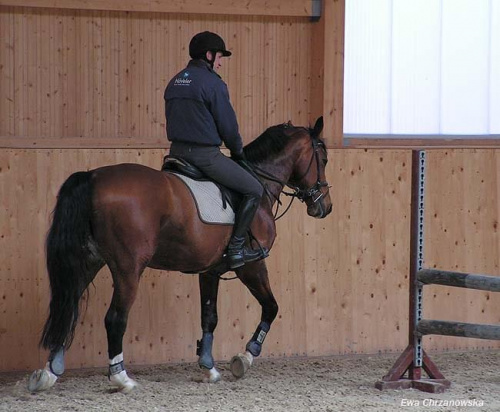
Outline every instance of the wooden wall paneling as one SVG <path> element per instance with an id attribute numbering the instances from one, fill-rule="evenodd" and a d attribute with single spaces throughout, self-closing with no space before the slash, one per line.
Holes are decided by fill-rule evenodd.
<path id="1" fill-rule="evenodd" d="M 7 64 L 14 75 L 14 133 L 1 136 L 3 147 L 90 147 L 137 146 L 166 147 L 164 126 L 163 89 L 172 75 L 184 67 L 189 58 L 187 47 L 192 34 L 208 28 L 224 35 L 229 47 L 233 48 L 234 56 L 226 61 L 221 73 L 229 87 L 245 141 L 251 141 L 268 126 L 289 120 L 305 126 L 308 122 L 309 102 L 301 97 L 308 92 L 310 84 L 310 50 L 311 23 L 299 18 L 276 18 L 202 16 L 69 10 L 13 8 L 11 13 L 4 7 L 1 15 L 12 16 L 13 35 L 14 60 Z"/>
<path id="2" fill-rule="evenodd" d="M 266 24 L 264 27 L 264 50 L 263 59 L 268 63 L 263 68 L 264 97 L 265 107 L 260 109 L 264 112 L 266 121 L 270 124 L 273 124 L 275 115 L 277 102 L 275 97 L 276 93 L 276 61 L 279 50 L 273 47 L 276 41 L 276 24 Z"/>
<path id="3" fill-rule="evenodd" d="M 324 0 L 323 5 L 323 16 L 325 28 L 324 59 L 324 70 L 323 85 L 324 91 L 323 100 L 323 111 L 325 118 L 325 135 L 330 143 L 337 147 L 342 147 L 343 131 L 343 72 L 344 38 L 345 0 Z"/>
<path id="4" fill-rule="evenodd" d="M 148 13 L 148 18 L 145 24 L 144 42 L 145 44 L 144 69 L 147 75 L 144 87 L 144 93 L 143 102 L 147 128 L 145 132 L 148 137 L 153 135 L 153 130 L 154 120 L 151 108 L 156 107 L 155 100 L 156 96 L 154 92 L 155 88 L 154 79 L 158 78 L 154 63 L 154 56 L 157 51 L 156 44 L 156 39 L 159 34 L 156 29 L 155 22 L 155 15 L 152 13 Z"/>
<path id="5" fill-rule="evenodd" d="M 312 55 L 311 59 L 312 73 L 310 90 L 311 108 L 314 118 L 323 114 L 325 123 L 324 134 L 325 140 L 333 147 L 341 147 L 343 143 L 343 76 L 344 40 L 345 0 L 324 0 L 322 4 L 322 16 L 320 20 L 312 25 L 311 47 Z"/>
<path id="6" fill-rule="evenodd" d="M 315 222 L 308 219 L 304 221 L 304 229 L 302 234 L 305 238 L 303 248 L 304 246 L 303 259 L 307 262 L 303 263 L 304 269 L 304 293 L 306 304 L 306 348 L 308 355 L 315 356 L 321 351 L 319 342 L 320 336 L 327 341 L 330 334 L 329 325 L 325 324 L 327 320 L 323 315 L 323 309 L 321 306 L 321 291 L 320 293 L 321 275 L 318 271 L 318 265 L 316 260 L 319 243 L 318 238 L 320 238 L 319 234 L 314 231 Z M 329 293 L 332 289 L 328 287 Z"/>
<path id="7" fill-rule="evenodd" d="M 130 100 L 127 111 L 129 123 L 128 128 L 128 136 L 135 138 L 139 129 L 140 123 L 140 88 L 132 85 L 138 85 L 142 78 L 143 73 L 140 71 L 141 65 L 140 59 L 142 44 L 139 31 L 140 27 L 140 18 L 129 18 L 130 29 L 129 34 L 129 70 L 126 87 L 130 91 L 128 96 Z"/>
<path id="8" fill-rule="evenodd" d="M 308 93 L 309 99 L 310 117 L 312 121 L 322 115 L 324 115 L 323 110 L 324 89 L 323 88 L 324 64 L 323 65 L 324 58 L 323 51 L 325 40 L 325 19 L 321 18 L 320 20 L 311 24 L 311 35 L 308 47 L 311 51 L 310 70 L 310 82 Z M 326 133 L 323 135 L 326 137 Z"/>
<path id="9" fill-rule="evenodd" d="M 262 70 L 266 63 L 263 58 L 264 49 L 262 32 L 265 23 L 255 17 L 250 18 L 246 18 L 243 23 L 242 38 L 242 49 L 239 51 L 240 55 L 241 66 L 248 69 L 242 72 L 246 74 L 242 83 L 245 87 L 241 96 L 245 112 L 245 119 L 248 124 L 245 139 L 250 142 L 264 130 L 257 130 L 263 125 L 265 125 L 264 110 L 262 110 L 262 104 L 264 100 L 264 96 L 261 88 L 263 84 Z"/>
<path id="10" fill-rule="evenodd" d="M 164 26 L 162 18 L 154 19 L 155 31 L 158 34 L 154 36 L 154 40 L 153 49 L 158 58 L 152 60 L 155 75 L 151 79 L 152 83 L 151 86 L 153 93 L 153 98 L 151 102 L 152 108 L 152 116 L 154 127 L 157 127 L 165 133 L 163 94 L 166 83 L 165 68 L 162 63 L 166 61 L 167 37 L 164 31 Z"/>
<path id="11" fill-rule="evenodd" d="M 245 140 L 248 141 L 248 135 L 251 129 L 250 122 L 250 112 L 251 108 L 248 104 L 250 101 L 247 90 L 250 84 L 249 79 L 249 74 L 251 73 L 250 58 L 250 54 L 244 39 L 249 38 L 244 34 L 250 30 L 249 23 L 244 21 L 239 16 L 237 19 L 240 24 L 238 29 L 235 28 L 232 38 L 228 39 L 228 43 L 227 47 L 232 49 L 233 55 L 224 61 L 223 66 L 227 66 L 223 79 L 227 83 L 234 109 L 238 118 L 240 133 Z"/>
<path id="12" fill-rule="evenodd" d="M 111 73 L 108 76 L 109 87 L 111 95 L 111 100 L 108 107 L 108 136 L 115 136 L 119 137 L 123 136 L 122 124 L 124 114 L 122 110 L 123 101 L 121 99 L 122 94 L 121 83 L 124 75 L 123 70 L 122 58 L 124 45 L 125 31 L 123 16 L 117 12 L 110 13 L 110 20 L 112 24 L 109 30 L 110 44 L 110 52 L 106 54 L 108 56 Z"/>
<path id="13" fill-rule="evenodd" d="M 276 97 L 277 103 L 277 109 L 276 114 L 278 119 L 281 117 L 290 118 L 289 114 L 287 111 L 287 106 L 282 106 L 281 101 L 285 102 L 286 88 L 286 79 L 285 72 L 282 67 L 277 67 L 276 79 L 277 83 L 277 87 L 276 89 L 277 93 Z M 284 34 L 285 33 L 284 28 L 285 22 L 277 22 L 277 30 L 276 37 L 277 41 L 276 45 L 277 49 L 277 62 L 281 62 L 281 64 L 286 65 L 287 63 L 287 56 L 289 51 L 288 48 L 290 46 L 285 43 Z"/>
<path id="14" fill-rule="evenodd" d="M 328 310 L 338 312 L 329 316 L 334 318 L 333 326 L 344 339 L 338 343 L 338 335 L 334 335 L 332 342 L 344 353 L 363 353 L 375 350 L 392 350 L 399 340 L 394 334 L 398 325 L 405 323 L 406 310 L 394 315 L 393 306 L 405 302 L 407 291 L 405 281 L 408 255 L 398 256 L 398 249 L 404 250 L 407 239 L 397 237 L 407 232 L 409 224 L 404 212 L 410 205 L 400 199 L 405 199 L 405 183 L 408 175 L 407 166 L 408 152 L 385 152 L 341 151 L 339 170 L 336 170 L 333 186 L 340 189 L 338 196 L 344 196 L 343 207 L 339 212 L 338 224 L 343 230 L 334 235 L 333 243 L 342 245 L 337 254 L 337 258 L 333 257 L 331 252 L 325 256 L 332 256 L 334 263 L 335 283 L 331 284 L 329 294 L 325 295 L 324 302 L 328 302 L 328 296 L 338 297 L 338 303 L 334 303 Z M 389 223 L 393 217 L 394 199 L 397 211 L 403 213 L 396 228 L 391 228 Z M 328 277 L 323 269 L 325 284 L 317 288 L 321 293 L 328 289 Z M 378 176 L 377 184 L 373 184 L 372 176 Z M 322 352 L 329 349 L 320 346 L 318 350 Z M 391 331 L 383 334 L 381 330 Z M 400 337 L 401 345 L 405 345 Z"/>
<path id="15" fill-rule="evenodd" d="M 315 220 L 307 216 L 303 204 L 297 202 L 278 225 L 278 238 L 268 260 L 270 280 L 280 307 L 279 316 L 267 340 L 263 356 L 324 355 L 343 353 L 369 353 L 401 350 L 406 340 L 409 209 L 409 151 L 363 150 L 331 150 L 327 173 L 332 188 L 334 211 L 325 220 Z M 36 347 L 46 314 L 49 297 L 43 246 L 58 188 L 71 172 L 121 162 L 138 162 L 159 168 L 164 150 L 57 149 L 53 150 L 4 150 L 0 152 L 0 190 L 8 195 L 2 197 L 0 244 L 2 252 L 0 310 L 2 357 L 0 370 L 28 369 L 42 365 L 47 354 Z M 430 152 L 427 206 L 426 259 L 430 265 L 460 270 L 475 270 L 493 274 L 498 265 L 498 244 L 495 232 L 498 154 L 485 151 L 442 152 Z M 137 364 L 176 361 L 196 361 L 194 342 L 200 337 L 197 277 L 149 270 L 143 275 L 138 298 L 133 308 L 125 341 L 126 362 Z M 222 282 L 219 300 L 219 322 L 214 349 L 216 358 L 225 360 L 243 349 L 260 319 L 260 306 L 239 281 Z M 102 270 L 91 289 L 87 314 L 78 327 L 74 345 L 67 358 L 68 367 L 103 366 L 106 362 L 106 341 L 103 320 L 112 294 L 112 283 L 108 270 Z M 443 289 L 426 292 L 426 312 L 439 318 L 456 318 L 483 323 L 498 323 L 498 302 L 493 295 L 471 290 L 461 296 Z M 473 341 L 430 337 L 429 349 L 443 349 L 497 347 L 489 341 Z"/>
<path id="16" fill-rule="evenodd" d="M 311 68 L 311 64 L 312 52 L 309 45 L 312 35 L 312 30 L 311 23 L 309 23 L 300 25 L 299 42 L 295 49 L 296 62 L 298 66 L 293 74 L 294 82 L 293 87 L 297 94 L 296 100 L 295 104 L 297 108 L 297 121 L 301 121 L 301 124 L 306 125 L 315 120 L 310 118 L 310 111 L 309 90 L 311 86 L 311 79 L 312 75 Z"/>
<path id="17" fill-rule="evenodd" d="M 14 30 L 15 32 L 14 15 L 8 12 L 6 13 L 0 13 L 0 37 L 2 41 L 0 52 L 0 111 L 2 114 L 0 121 L 0 135 L 10 136 L 14 135 L 15 115 L 15 109 L 14 100 L 15 102 L 14 66 L 15 62 L 14 49 Z M 6 9 L 10 12 L 10 7 Z"/>
<path id="18" fill-rule="evenodd" d="M 32 362 L 38 362 L 38 354 L 36 350 L 31 350 L 30 345 L 32 341 L 37 339 L 38 334 L 39 314 L 33 309 L 36 304 L 38 288 L 36 273 L 37 258 L 43 249 L 37 242 L 37 205 L 30 199 L 36 199 L 36 186 L 34 174 L 28 175 L 24 174 L 24 178 L 14 186 L 7 179 L 2 187 L 2 196 L 5 200 L 5 207 L 2 211 L 2 233 L 0 237 L 4 240 L 5 260 L 3 258 L 0 271 L 2 283 L 1 337 L 2 345 L 9 349 L 9 356 L 3 356 L 2 363 L 6 363 L 9 369 L 20 368 L 27 368 Z M 36 170 L 36 163 L 34 154 L 17 153 L 5 159 L 2 155 L 1 167 L 3 177 L 15 181 L 21 173 L 24 160 L 29 161 Z M 23 204 L 15 203 L 12 199 L 23 199 Z"/>
<path id="19" fill-rule="evenodd" d="M 93 130 L 93 134 L 99 136 L 103 136 L 103 98 L 105 90 L 105 85 L 103 75 L 105 69 L 103 51 L 103 27 L 106 23 L 106 12 L 94 12 L 93 10 L 89 28 L 90 48 L 89 53 L 92 77 L 92 94 L 91 103 Z"/>
<path id="20" fill-rule="evenodd" d="M 66 44 L 66 65 L 67 69 L 65 73 L 66 81 L 65 96 L 65 104 L 67 108 L 66 115 L 64 121 L 66 126 L 63 130 L 63 136 L 71 137 L 72 136 L 76 137 L 81 136 L 78 125 L 81 124 L 82 119 L 86 114 L 82 111 L 77 109 L 80 104 L 79 95 L 82 86 L 80 80 L 82 70 L 81 63 L 78 58 L 80 49 L 80 44 L 81 34 L 78 29 L 81 16 L 77 13 L 72 14 L 68 13 L 67 21 L 63 23 L 67 31 L 65 40 Z M 74 98 L 67 99 L 66 96 L 74 96 Z"/>
<path id="21" fill-rule="evenodd" d="M 428 185 L 427 191 L 426 232 L 425 256 L 426 266 L 472 273 L 499 275 L 498 252 L 499 247 L 496 224 L 498 220 L 498 198 L 496 164 L 498 155 L 497 151 L 480 150 L 449 150 L 445 151 L 429 151 Z M 495 308 L 498 304 L 494 293 L 433 286 L 424 295 L 427 318 L 482 323 L 498 324 L 500 319 Z M 466 349 L 486 347 L 497 347 L 498 343 L 471 339 L 459 339 L 451 337 L 431 336 L 426 338 L 431 348 L 450 349 Z"/>
<path id="22" fill-rule="evenodd" d="M 343 55 L 337 46 L 323 61 L 322 50 L 332 42 L 325 27 L 318 38 L 321 22 L 313 24 L 301 18 L 163 14 L 36 9 L 0 6 L 0 34 L 7 37 L 0 50 L 0 96 L 13 95 L 12 101 L 1 101 L 0 135 L 13 140 L 64 147 L 79 145 L 81 149 L 0 150 L 0 184 L 2 209 L 0 248 L 4 265 L 0 265 L 0 350 L 8 355 L 0 358 L 0 370 L 29 369 L 43 365 L 47 354 L 36 348 L 48 305 L 48 285 L 42 249 L 58 187 L 73 171 L 122 162 L 138 162 L 160 168 L 165 144 L 163 90 L 168 80 L 188 62 L 187 44 L 194 33 L 207 29 L 220 32 L 235 55 L 226 60 L 221 75 L 228 84 L 246 143 L 271 126 L 291 119 L 295 125 L 308 125 L 333 102 L 334 110 L 326 121 L 324 135 L 332 147 L 341 127 L 341 92 L 338 85 Z M 268 261 L 270 280 L 281 310 L 267 341 L 263 357 L 290 355 L 320 355 L 402 350 L 406 341 L 409 210 L 409 150 L 331 150 L 327 173 L 332 186 L 334 210 L 326 219 L 316 221 L 307 216 L 303 204 L 297 203 L 278 225 L 278 239 Z M 498 270 L 498 151 L 468 150 L 430 150 L 426 214 L 426 260 L 431 266 L 495 274 Z M 125 340 L 126 362 L 138 364 L 196 359 L 194 343 L 200 336 L 197 277 L 149 270 L 144 274 Z M 215 358 L 226 360 L 243 349 L 260 319 L 260 306 L 242 284 L 236 281 L 222 283 L 219 299 L 219 326 L 216 331 Z M 107 356 L 103 318 L 111 299 L 112 285 L 110 271 L 102 270 L 91 289 L 89 307 L 68 357 L 68 367 L 105 366 Z M 483 323 L 500 323 L 496 295 L 483 292 L 440 289 L 426 291 L 426 313 Z M 493 342 L 429 336 L 426 348 L 443 349 L 498 347 Z M 343 2 L 328 2 L 330 27 L 339 27 L 342 19 L 330 11 L 345 7 Z M 157 150 L 124 149 L 128 145 L 157 145 Z M 119 144 L 121 149 L 104 150 Z"/>
<path id="23" fill-rule="evenodd" d="M 352 226 L 357 220 L 355 216 L 351 214 L 351 170 L 350 165 L 352 157 L 347 150 L 342 152 L 330 149 L 327 173 L 327 180 L 331 186 L 330 193 L 333 208 L 331 215 L 327 217 L 329 225 L 326 229 L 320 251 L 328 257 L 328 264 L 331 265 L 330 273 L 325 273 L 325 282 L 328 286 L 326 291 L 318 287 L 319 293 L 325 293 L 330 300 L 327 316 L 330 320 L 327 330 L 323 332 L 328 340 L 333 343 L 331 350 L 341 353 L 348 353 L 352 351 L 351 327 L 355 313 L 352 302 L 353 296 L 353 270 L 355 266 L 351 255 L 352 245 L 355 241 L 355 233 Z M 307 353 L 312 353 L 312 349 Z"/>
<path id="24" fill-rule="evenodd" d="M 367 259 L 365 256 L 368 241 L 364 240 L 369 235 L 370 213 L 373 199 L 373 195 L 366 185 L 366 179 L 367 173 L 364 167 L 367 157 L 366 153 L 358 152 L 356 157 L 350 153 L 348 166 L 350 175 L 349 198 L 351 200 L 350 209 L 351 213 L 355 218 L 352 223 L 351 230 L 351 244 L 350 263 L 352 266 L 351 278 L 352 286 L 352 293 L 350 310 L 354 312 L 351 324 L 347 326 L 349 333 L 349 340 L 347 343 L 350 353 L 359 353 L 362 349 L 366 335 L 363 331 L 364 323 L 363 314 L 365 314 L 364 303 L 366 297 L 367 277 L 370 271 Z"/>
<path id="25" fill-rule="evenodd" d="M 247 2 L 247 3 L 224 0 L 200 0 L 180 1 L 162 0 L 158 1 L 144 0 L 109 0 L 105 1 L 97 0 L 0 0 L 0 6 L 19 6 L 49 8 L 62 8 L 79 9 L 148 12 L 191 13 L 241 15 L 263 15 L 296 16 L 309 17 L 312 12 L 312 2 L 308 0 L 289 0 L 285 2 L 271 2 L 264 0 Z"/>
<path id="26" fill-rule="evenodd" d="M 118 33 L 117 39 L 118 43 L 117 47 L 118 47 L 116 56 L 118 60 L 117 64 L 117 74 L 114 78 L 117 85 L 117 98 L 115 115 L 117 119 L 117 135 L 121 138 L 126 138 L 130 136 L 127 127 L 128 122 L 130 118 L 130 100 L 128 93 L 127 85 L 129 82 L 129 69 L 128 65 L 129 59 L 128 60 L 130 45 L 130 41 L 128 19 L 128 14 L 119 14 L 117 17 Z"/>
<path id="27" fill-rule="evenodd" d="M 36 21 L 37 30 L 33 35 L 37 45 L 36 78 L 36 87 L 39 89 L 37 95 L 38 99 L 37 104 L 37 117 L 35 122 L 32 122 L 32 130 L 31 135 L 35 136 L 37 132 L 45 136 L 50 136 L 50 124 L 56 120 L 51 117 L 51 105 L 52 105 L 50 89 L 51 83 L 51 74 L 52 70 L 49 67 L 49 59 L 53 57 L 52 43 L 52 39 L 50 35 L 50 29 L 52 20 L 52 16 L 44 10 L 39 15 Z"/>
<path id="28" fill-rule="evenodd" d="M 27 15 L 22 24 L 24 44 L 27 50 L 29 46 L 32 52 L 26 57 L 26 61 L 20 64 L 26 64 L 26 70 L 24 78 L 21 80 L 22 84 L 21 90 L 26 90 L 21 96 L 24 100 L 23 114 L 21 120 L 27 125 L 24 129 L 27 135 L 32 135 L 34 131 L 33 125 L 40 121 L 40 98 L 39 94 L 40 84 L 37 77 L 38 66 L 37 61 L 40 52 L 37 38 L 37 34 L 39 30 L 39 20 L 34 18 L 34 16 Z"/>
<path id="29" fill-rule="evenodd" d="M 78 83 L 79 97 L 76 102 L 76 108 L 75 115 L 77 118 L 77 135 L 82 137 L 85 136 L 92 136 L 92 131 L 90 130 L 89 123 L 91 106 L 89 100 L 89 94 L 91 91 L 91 86 L 89 77 L 90 73 L 89 54 L 90 41 L 88 28 L 89 24 L 89 20 L 88 13 L 77 11 L 77 28 L 79 35 L 78 42 L 76 46 L 78 51 L 78 67 L 79 79 Z"/>
<path id="30" fill-rule="evenodd" d="M 26 129 L 27 121 L 25 121 L 24 116 L 27 111 L 25 95 L 26 85 L 28 82 L 24 83 L 25 79 L 27 76 L 28 66 L 27 62 L 23 60 L 24 55 L 20 53 L 15 53 L 16 47 L 27 47 L 26 35 L 25 34 L 26 20 L 20 11 L 16 13 L 12 12 L 14 31 L 12 40 L 13 42 L 13 58 L 14 69 L 12 70 L 14 86 L 14 99 L 13 103 L 14 107 L 14 122 L 13 135 L 21 135 L 26 133 Z"/>
<path id="31" fill-rule="evenodd" d="M 279 306 L 279 312 L 266 342 L 266 352 L 271 356 L 284 356 L 305 355 L 307 349 L 305 332 L 307 328 L 306 319 L 306 313 L 309 303 L 304 294 L 305 290 L 304 278 L 306 274 L 306 262 L 304 258 L 304 231 L 306 216 L 304 204 L 296 203 L 277 223 L 277 238 L 271 252 L 272 256 L 268 266 L 271 285 Z M 294 276 L 293 273 L 300 273 L 302 276 Z M 285 203 L 290 199 L 283 199 Z"/>
<path id="32" fill-rule="evenodd" d="M 381 249 L 378 255 L 374 257 L 371 273 L 374 281 L 373 286 L 369 296 L 372 303 L 368 305 L 376 312 L 372 314 L 370 336 L 376 336 L 375 340 L 369 338 L 365 352 L 382 352 L 391 351 L 397 345 L 403 350 L 406 344 L 408 303 L 407 299 L 408 293 L 409 255 L 401 252 L 409 249 L 409 238 L 408 233 L 410 225 L 411 173 L 411 152 L 402 150 L 386 151 L 370 151 L 384 181 L 375 192 L 381 201 L 379 213 L 380 218 L 376 219 L 374 223 L 375 236 L 372 243 L 381 243 Z M 392 224 L 397 215 L 398 224 Z M 379 329 L 387 332 L 380 334 Z"/>
<path id="33" fill-rule="evenodd" d="M 438 153 L 429 152 L 429 166 L 427 170 L 428 182 L 426 189 L 427 203 L 435 201 L 434 214 L 430 208 L 427 217 L 431 213 L 431 218 L 426 220 L 426 236 L 433 234 L 432 240 L 425 243 L 424 259 L 425 265 L 446 265 L 452 265 L 454 270 L 465 269 L 465 255 L 464 250 L 457 254 L 459 248 L 463 248 L 467 243 L 465 229 L 463 222 L 464 213 L 463 208 L 466 194 L 464 192 L 464 179 L 468 178 L 460 170 L 462 166 L 449 162 L 452 152 Z M 425 317 L 429 318 L 444 319 L 452 317 L 456 320 L 465 320 L 467 313 L 464 306 L 460 303 L 466 299 L 467 290 L 455 290 L 445 287 L 439 290 L 434 286 L 425 293 L 424 297 L 430 304 L 425 306 Z M 469 345 L 472 340 L 458 340 L 454 338 L 446 337 L 442 339 L 438 336 L 431 336 L 426 338 L 430 345 L 450 349 L 457 345 Z M 450 305 L 459 303 L 458 307 L 450 313 Z M 438 176 L 434 171 L 442 168 L 442 172 Z M 432 260 L 439 256 L 441 263 Z M 434 184 L 442 183 L 440 188 L 432 185 Z M 441 208 L 446 205 L 447 213 Z"/>
<path id="34" fill-rule="evenodd" d="M 127 334 L 127 352 L 131 363 L 140 364 L 149 364 L 151 357 L 160 361 L 162 355 L 166 354 L 168 360 L 187 361 L 195 360 L 196 344 L 196 339 L 201 337 L 199 322 L 195 326 L 194 321 L 199 318 L 200 305 L 197 292 L 198 282 L 196 276 L 147 270 L 142 277 L 138 297 L 130 316 L 130 329 Z"/>

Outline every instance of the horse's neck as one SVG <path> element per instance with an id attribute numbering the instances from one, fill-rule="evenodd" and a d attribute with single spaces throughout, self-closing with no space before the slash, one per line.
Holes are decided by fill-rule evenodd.
<path id="1" fill-rule="evenodd" d="M 292 173 L 293 168 L 293 164 L 290 158 L 284 158 L 281 162 L 271 161 L 262 163 L 259 167 L 267 173 L 278 181 L 284 183 L 281 184 L 272 180 L 264 179 L 263 180 L 267 187 L 267 190 L 272 194 L 271 199 L 271 207 L 275 203 L 284 187 L 283 185 L 288 182 Z"/>

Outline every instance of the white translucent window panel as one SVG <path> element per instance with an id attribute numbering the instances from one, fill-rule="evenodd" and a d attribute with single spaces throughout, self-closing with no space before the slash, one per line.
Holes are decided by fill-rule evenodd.
<path id="1" fill-rule="evenodd" d="M 391 0 L 360 0 L 346 2 L 345 43 L 345 57 L 346 63 L 344 77 L 345 86 L 344 105 L 344 133 L 390 133 L 391 64 Z"/>
<path id="2" fill-rule="evenodd" d="M 449 135 L 500 135 L 500 0 L 346 0 L 345 82 L 344 87 L 344 134 L 383 135 L 393 134 L 399 137 Z"/>
<path id="3" fill-rule="evenodd" d="M 489 37 L 490 31 L 489 0 L 443 0 L 442 30 L 441 97 L 441 134 L 489 134 Z"/>
<path id="4" fill-rule="evenodd" d="M 438 134 L 440 130 L 440 48 L 441 20 L 441 2 L 434 0 L 398 0 L 393 2 L 392 71 L 392 88 L 391 113 L 392 125 L 390 133 L 397 134 Z"/>

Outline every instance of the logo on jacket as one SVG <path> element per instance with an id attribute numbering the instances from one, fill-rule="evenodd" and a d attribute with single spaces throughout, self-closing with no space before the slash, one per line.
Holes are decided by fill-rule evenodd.
<path id="1" fill-rule="evenodd" d="M 174 84 L 177 85 L 187 86 L 193 81 L 187 77 L 189 77 L 189 73 L 190 72 L 186 71 L 182 74 L 182 76 L 175 79 Z"/>

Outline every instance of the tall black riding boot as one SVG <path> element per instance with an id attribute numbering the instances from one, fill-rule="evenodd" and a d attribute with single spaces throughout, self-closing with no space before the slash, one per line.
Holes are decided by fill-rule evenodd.
<path id="1" fill-rule="evenodd" d="M 264 250 L 255 250 L 244 247 L 246 233 L 253 219 L 259 204 L 259 198 L 245 195 L 235 217 L 235 222 L 231 239 L 227 248 L 227 257 L 230 269 L 234 269 L 244 265 L 246 263 L 261 259 L 268 256 Z"/>

